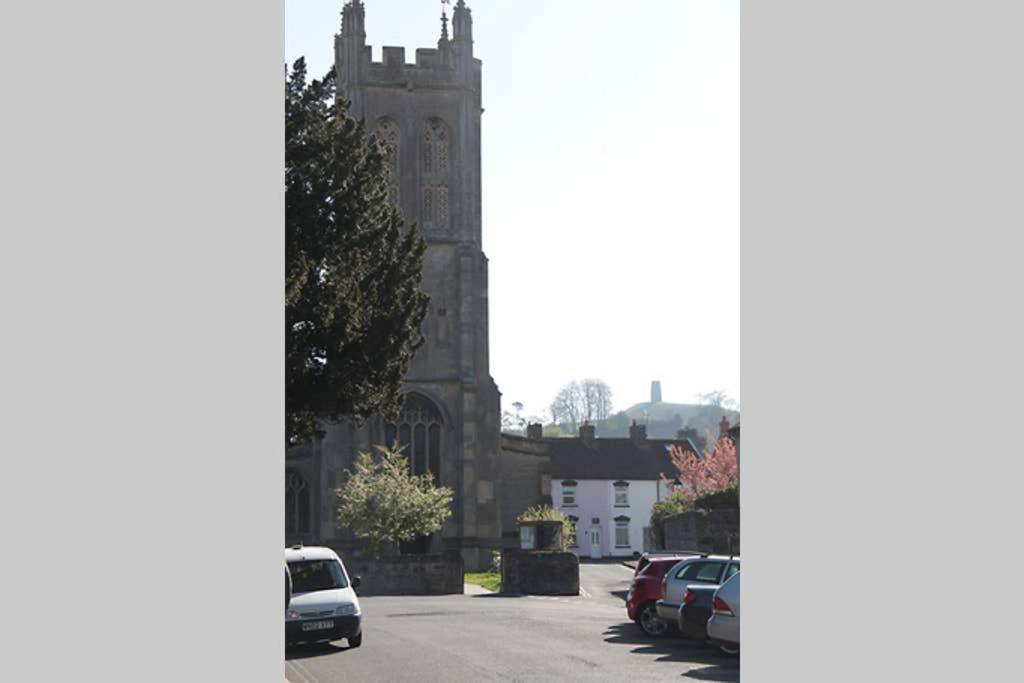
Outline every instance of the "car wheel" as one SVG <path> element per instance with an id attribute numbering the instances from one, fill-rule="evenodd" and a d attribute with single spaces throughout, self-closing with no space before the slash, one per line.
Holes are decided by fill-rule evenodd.
<path id="1" fill-rule="evenodd" d="M 664 635 L 669 628 L 669 624 L 657 614 L 657 610 L 654 603 L 648 603 L 642 606 L 637 616 L 636 621 L 639 628 L 647 635 L 657 637 Z"/>
<path id="2" fill-rule="evenodd" d="M 359 635 L 347 638 L 347 641 L 350 648 L 355 648 L 360 646 L 362 641 L 362 634 L 360 633 Z"/>
<path id="3" fill-rule="evenodd" d="M 736 645 L 719 645 L 718 648 L 721 652 L 727 655 L 734 656 L 739 654 L 740 648 L 738 644 Z"/>

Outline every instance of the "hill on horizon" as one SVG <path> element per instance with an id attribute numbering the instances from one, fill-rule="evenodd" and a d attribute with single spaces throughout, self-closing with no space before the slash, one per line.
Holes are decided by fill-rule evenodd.
<path id="1" fill-rule="evenodd" d="M 633 421 L 647 426 L 647 437 L 659 439 L 671 439 L 676 437 L 679 430 L 685 428 L 695 429 L 701 440 L 709 433 L 713 436 L 718 435 L 720 419 L 725 416 L 732 425 L 736 424 L 740 416 L 739 412 L 720 406 L 663 402 L 645 402 L 636 404 L 594 423 L 596 436 L 600 438 L 624 438 L 629 436 L 629 428 Z M 567 438 L 578 435 L 565 425 L 559 425 L 561 431 Z"/>

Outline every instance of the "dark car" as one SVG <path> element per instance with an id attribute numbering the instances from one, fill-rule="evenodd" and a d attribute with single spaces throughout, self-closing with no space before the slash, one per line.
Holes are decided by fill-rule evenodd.
<path id="1" fill-rule="evenodd" d="M 684 637 L 706 642 L 727 654 L 733 655 L 739 652 L 738 644 L 727 642 L 713 638 L 709 630 L 709 621 L 716 611 L 717 606 L 720 610 L 722 605 L 716 606 L 715 601 L 720 586 L 713 586 L 689 585 L 680 607 L 677 625 L 680 634 Z"/>
<path id="2" fill-rule="evenodd" d="M 656 609 L 656 603 L 662 596 L 662 579 L 667 571 L 687 555 L 650 556 L 646 555 L 640 559 L 626 599 L 627 614 L 646 635 L 661 636 L 673 625 L 659 616 Z"/>
<path id="3" fill-rule="evenodd" d="M 707 623 L 713 612 L 713 598 L 718 586 L 714 585 L 705 586 L 697 585 L 690 585 L 687 590 L 680 607 L 677 626 L 681 635 L 685 637 L 703 641 L 707 641 Z"/>

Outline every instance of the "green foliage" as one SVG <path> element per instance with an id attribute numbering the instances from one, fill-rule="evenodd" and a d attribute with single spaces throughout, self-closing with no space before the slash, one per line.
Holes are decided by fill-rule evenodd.
<path id="1" fill-rule="evenodd" d="M 301 443 L 317 435 L 319 421 L 347 418 L 360 422 L 375 414 L 396 414 L 402 403 L 401 384 L 414 353 L 423 341 L 420 329 L 429 299 L 420 287 L 425 244 L 416 226 L 405 232 L 401 215 L 388 201 L 390 171 L 383 143 L 368 137 L 363 123 L 347 115 L 347 102 L 335 100 L 335 78 L 333 70 L 322 80 L 306 83 L 306 63 L 300 58 L 293 66 L 285 90 L 285 142 L 286 240 L 285 244 L 286 430 L 288 444 Z"/>
<path id="2" fill-rule="evenodd" d="M 659 528 L 661 524 L 666 518 L 679 514 L 691 511 L 695 509 L 695 502 L 692 498 L 688 497 L 681 491 L 677 491 L 672 493 L 660 501 L 656 502 L 652 508 L 651 515 L 651 524 Z"/>
<path id="3" fill-rule="evenodd" d="M 694 507 L 707 510 L 719 508 L 739 508 L 739 491 L 737 485 L 729 488 L 703 495 L 697 498 L 694 502 Z"/>
<path id="4" fill-rule="evenodd" d="M 546 438 L 561 438 L 573 436 L 574 435 L 570 433 L 556 424 L 548 424 L 543 427 L 542 432 L 542 436 Z"/>
<path id="5" fill-rule="evenodd" d="M 337 517 L 340 524 L 348 528 L 358 537 L 369 540 L 369 553 L 379 556 L 381 541 L 406 541 L 439 531 L 447 518 L 452 515 L 451 504 L 453 492 L 450 488 L 434 486 L 431 474 L 411 475 L 408 462 L 400 453 L 378 446 L 379 456 L 375 458 L 367 453 L 360 454 L 344 485 L 338 489 Z"/>
<path id="6" fill-rule="evenodd" d="M 500 592 L 501 588 L 501 577 L 500 573 L 494 572 L 477 572 L 473 573 L 464 573 L 464 582 L 482 587 L 493 592 Z"/>
<path id="7" fill-rule="evenodd" d="M 573 526 L 571 520 L 560 511 L 550 506 L 544 505 L 538 505 L 529 508 L 519 515 L 517 519 L 518 523 L 533 521 L 562 521 L 562 551 L 566 547 L 571 544 L 573 533 Z"/>

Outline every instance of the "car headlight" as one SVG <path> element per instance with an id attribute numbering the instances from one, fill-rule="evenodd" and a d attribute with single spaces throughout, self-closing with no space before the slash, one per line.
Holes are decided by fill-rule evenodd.
<path id="1" fill-rule="evenodd" d="M 297 611 L 293 610 L 288 610 L 286 613 L 286 618 L 291 620 L 298 619 L 300 615 Z"/>
<path id="2" fill-rule="evenodd" d="M 353 603 L 347 603 L 343 604 L 336 609 L 336 614 L 340 616 L 349 616 L 358 614 L 357 606 Z"/>

